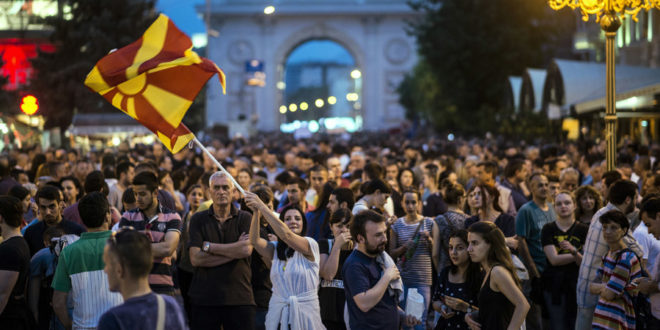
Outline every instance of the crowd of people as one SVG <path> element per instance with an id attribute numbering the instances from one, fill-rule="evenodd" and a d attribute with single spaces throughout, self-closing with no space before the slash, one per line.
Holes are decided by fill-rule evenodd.
<path id="1" fill-rule="evenodd" d="M 296 140 L 286 135 L 261 135 L 252 139 L 210 140 L 207 148 L 226 170 L 221 171 L 210 157 L 193 147 L 172 155 L 161 144 L 129 146 L 125 141 L 116 147 L 85 152 L 77 149 L 29 147 L 4 150 L 0 157 L 0 329 L 475 329 L 660 329 L 660 147 L 626 143 L 619 145 L 616 170 L 605 171 L 604 142 L 585 141 L 535 146 L 495 139 L 446 141 L 435 137 L 408 139 L 401 135 L 362 134 Z"/>

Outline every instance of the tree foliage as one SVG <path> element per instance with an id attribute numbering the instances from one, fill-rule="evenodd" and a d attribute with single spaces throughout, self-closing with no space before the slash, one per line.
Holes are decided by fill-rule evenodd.
<path id="1" fill-rule="evenodd" d="M 536 68 L 545 67 L 564 36 L 570 33 L 572 17 L 550 11 L 544 1 L 514 0 L 423 0 L 411 2 L 411 6 L 423 15 L 422 19 L 411 24 L 411 32 L 417 39 L 420 62 L 414 72 L 404 81 L 400 90 L 403 105 L 412 112 L 425 114 L 436 128 L 442 130 L 452 130 L 468 134 L 482 133 L 487 130 L 498 131 L 505 121 L 510 121 L 513 116 L 512 109 L 506 109 L 504 94 L 508 92 L 508 76 L 522 74 L 526 68 Z M 431 87 L 431 91 L 414 91 L 422 86 Z"/>
<path id="2" fill-rule="evenodd" d="M 45 23 L 54 29 L 50 39 L 57 49 L 54 53 L 41 52 L 32 62 L 35 71 L 30 86 L 31 91 L 37 96 L 46 119 L 46 128 L 59 127 L 64 130 L 71 122 L 75 111 L 81 113 L 118 112 L 101 97 L 84 86 L 84 79 L 95 63 L 111 50 L 123 47 L 138 39 L 156 17 L 153 0 L 60 0 L 62 8 L 71 8 L 70 13 L 63 12 L 56 16 L 48 17 Z"/>

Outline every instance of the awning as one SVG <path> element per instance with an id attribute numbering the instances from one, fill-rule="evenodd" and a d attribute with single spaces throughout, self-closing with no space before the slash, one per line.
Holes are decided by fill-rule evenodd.
<path id="1" fill-rule="evenodd" d="M 520 103 L 522 111 L 532 111 L 536 113 L 540 112 L 542 110 L 543 92 L 545 81 L 546 81 L 547 71 L 542 69 L 536 69 L 528 68 L 522 76 L 522 85 L 520 99 Z"/>
<path id="2" fill-rule="evenodd" d="M 518 113 L 520 110 L 520 95 L 522 82 L 522 78 L 518 76 L 509 76 L 508 79 L 510 91 L 509 100 L 508 99 L 509 104 L 514 110 L 515 113 Z"/>
<path id="3" fill-rule="evenodd" d="M 555 59 L 549 67 L 544 94 L 544 107 L 554 104 L 560 107 L 563 114 L 573 108 L 578 115 L 605 108 L 606 104 L 606 64 L 600 63 L 575 61 Z M 660 92 L 660 69 L 643 67 L 617 65 L 616 70 L 616 101 L 623 100 L 633 97 L 652 96 Z"/>
<path id="4" fill-rule="evenodd" d="M 134 135 L 139 135 L 152 134 L 149 130 L 134 119 L 127 115 L 122 113 L 106 113 L 102 114 L 78 114 L 74 115 L 71 126 L 69 127 L 68 132 L 75 135 L 88 135 L 92 136 L 97 135 L 108 135 L 120 133 L 124 133 Z"/>

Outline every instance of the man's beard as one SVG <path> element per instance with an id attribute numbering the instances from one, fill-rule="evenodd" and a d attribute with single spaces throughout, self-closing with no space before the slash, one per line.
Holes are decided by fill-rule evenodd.
<path id="1" fill-rule="evenodd" d="M 47 225 L 51 226 L 56 225 L 61 221 L 57 218 L 54 218 L 50 219 L 44 219 L 44 221 Z"/>
<path id="2" fill-rule="evenodd" d="M 143 210 L 147 210 L 151 208 L 154 203 L 153 204 L 153 200 L 149 202 L 150 203 L 146 205 L 142 208 L 140 209 Z"/>
<path id="3" fill-rule="evenodd" d="M 373 255 L 377 255 L 381 253 L 385 250 L 386 244 L 385 242 L 375 247 L 368 242 L 367 241 L 366 251 L 368 254 Z"/>

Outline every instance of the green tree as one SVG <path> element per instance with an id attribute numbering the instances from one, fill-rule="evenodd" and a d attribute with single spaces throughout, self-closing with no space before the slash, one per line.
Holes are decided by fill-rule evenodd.
<path id="1" fill-rule="evenodd" d="M 63 131 L 69 126 L 75 112 L 84 113 L 94 113 L 118 111 L 97 94 L 90 91 L 84 84 L 85 77 L 95 64 L 112 49 L 123 47 L 138 39 L 156 17 L 153 0 L 59 0 L 60 8 L 58 15 L 46 18 L 45 23 L 54 29 L 49 39 L 56 46 L 56 51 L 52 53 L 41 52 L 32 62 L 35 72 L 29 88 L 39 99 L 41 111 L 46 117 L 46 128 L 60 127 Z"/>
<path id="2" fill-rule="evenodd" d="M 511 121 L 513 114 L 505 105 L 503 96 L 507 91 L 507 76 L 520 75 L 529 67 L 544 67 L 553 56 L 555 50 L 571 29 L 572 18 L 552 12 L 543 1 L 515 0 L 425 0 L 411 2 L 411 6 L 423 15 L 422 19 L 411 24 L 411 32 L 417 39 L 421 70 L 416 70 L 409 80 L 416 80 L 418 84 L 431 81 L 441 93 L 424 93 L 433 98 L 403 105 L 412 111 L 426 113 L 432 123 L 439 129 L 451 128 L 466 134 L 478 134 L 487 130 L 499 131 L 505 121 Z M 402 99 L 409 97 L 402 94 Z"/>

